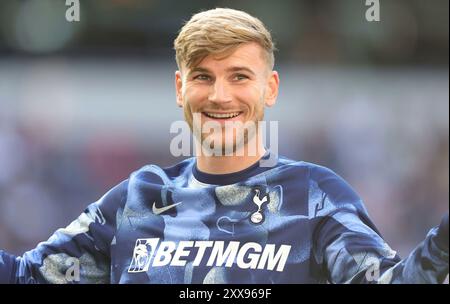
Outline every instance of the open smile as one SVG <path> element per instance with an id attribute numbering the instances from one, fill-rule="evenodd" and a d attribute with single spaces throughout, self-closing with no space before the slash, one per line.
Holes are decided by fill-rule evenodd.
<path id="1" fill-rule="evenodd" d="M 201 113 L 208 117 L 214 119 L 231 119 L 236 117 L 240 115 L 243 112 L 230 112 L 226 113 L 208 112 L 203 112 Z"/>

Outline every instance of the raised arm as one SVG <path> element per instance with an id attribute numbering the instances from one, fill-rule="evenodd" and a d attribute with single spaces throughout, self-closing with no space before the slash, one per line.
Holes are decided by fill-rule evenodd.
<path id="1" fill-rule="evenodd" d="M 119 208 L 123 208 L 126 198 L 128 181 L 124 181 L 112 189 L 96 202 L 88 206 L 84 212 L 66 228 L 59 229 L 45 242 L 38 244 L 36 248 L 27 252 L 20 257 L 14 256 L 0 250 L 0 283 L 110 283 L 110 245 L 116 230 L 116 213 Z"/>
<path id="2" fill-rule="evenodd" d="M 317 264 L 321 265 L 329 282 L 334 283 L 442 283 L 448 274 L 449 269 L 448 258 L 449 231 L 448 222 L 448 213 L 444 217 L 440 225 L 430 230 L 424 240 L 403 260 L 389 246 L 383 239 L 375 226 L 371 221 L 363 204 L 357 195 L 346 182 L 329 170 L 321 168 L 316 175 L 317 184 L 323 193 L 324 200 L 323 207 L 317 214 L 318 224 L 315 228 L 315 243 L 314 252 Z"/>

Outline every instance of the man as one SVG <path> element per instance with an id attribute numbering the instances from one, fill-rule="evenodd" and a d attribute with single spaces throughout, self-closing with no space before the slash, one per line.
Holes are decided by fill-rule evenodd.
<path id="1" fill-rule="evenodd" d="M 176 58 L 179 69 L 175 74 L 177 104 L 184 109 L 185 118 L 200 145 L 199 155 L 167 168 L 151 165 L 143 167 L 87 208 L 81 216 L 64 229 L 58 229 L 51 238 L 19 258 L 1 251 L 0 260 L 0 283 L 13 283 L 240 283 L 438 283 L 444 280 L 448 272 L 448 214 L 439 226 L 432 229 L 421 244 L 404 261 L 386 244 L 371 221 L 361 200 L 348 184 L 330 170 L 310 163 L 293 161 L 266 151 L 261 139 L 261 130 L 256 123 L 263 119 L 264 106 L 272 106 L 278 96 L 279 76 L 274 70 L 273 43 L 269 32 L 259 20 L 243 12 L 229 9 L 215 9 L 196 14 L 184 26 L 175 41 Z M 276 160 L 272 166 L 262 165 L 271 158 Z"/>

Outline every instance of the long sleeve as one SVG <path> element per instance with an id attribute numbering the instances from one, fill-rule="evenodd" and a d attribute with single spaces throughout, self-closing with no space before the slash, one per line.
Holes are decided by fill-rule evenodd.
<path id="1" fill-rule="evenodd" d="M 448 273 L 448 215 L 443 218 L 441 225 L 430 230 L 424 240 L 403 261 L 399 256 L 383 239 L 375 226 L 371 221 L 362 202 L 349 186 L 339 177 L 330 171 L 318 175 L 318 184 L 323 193 L 325 204 L 322 210 L 317 213 L 318 223 L 315 231 L 316 239 L 315 253 L 316 261 L 322 266 L 329 282 L 335 283 L 443 283 Z"/>
<path id="2" fill-rule="evenodd" d="M 38 244 L 36 248 L 25 253 L 19 258 L 0 250 L 0 283 L 110 283 L 110 245 L 116 230 L 116 214 L 118 209 L 125 204 L 128 181 L 124 181 L 112 189 L 96 202 L 88 206 L 83 213 L 66 228 L 59 229 L 46 241 Z"/>

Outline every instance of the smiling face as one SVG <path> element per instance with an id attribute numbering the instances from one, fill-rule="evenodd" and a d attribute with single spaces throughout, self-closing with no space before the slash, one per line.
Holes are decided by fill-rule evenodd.
<path id="1" fill-rule="evenodd" d="M 222 127 L 222 132 L 202 133 L 202 143 L 206 137 L 214 136 L 213 141 L 220 140 L 223 148 L 227 147 L 234 152 L 242 144 L 246 145 L 250 140 L 254 139 L 255 134 L 251 132 L 237 132 L 225 127 L 225 122 L 240 122 L 240 127 L 249 122 L 257 123 L 262 120 L 264 115 L 264 106 L 271 106 L 275 103 L 278 92 L 279 81 L 277 72 L 271 71 L 262 47 L 258 44 L 253 42 L 240 45 L 230 54 L 224 54 L 220 56 L 208 55 L 196 65 L 190 68 L 182 66 L 181 71 L 177 71 L 175 75 L 177 98 L 178 105 L 184 108 L 185 119 L 193 131 L 193 113 L 199 113 L 202 127 L 208 122 L 218 122 Z M 231 130 L 232 134 L 225 134 Z"/>

